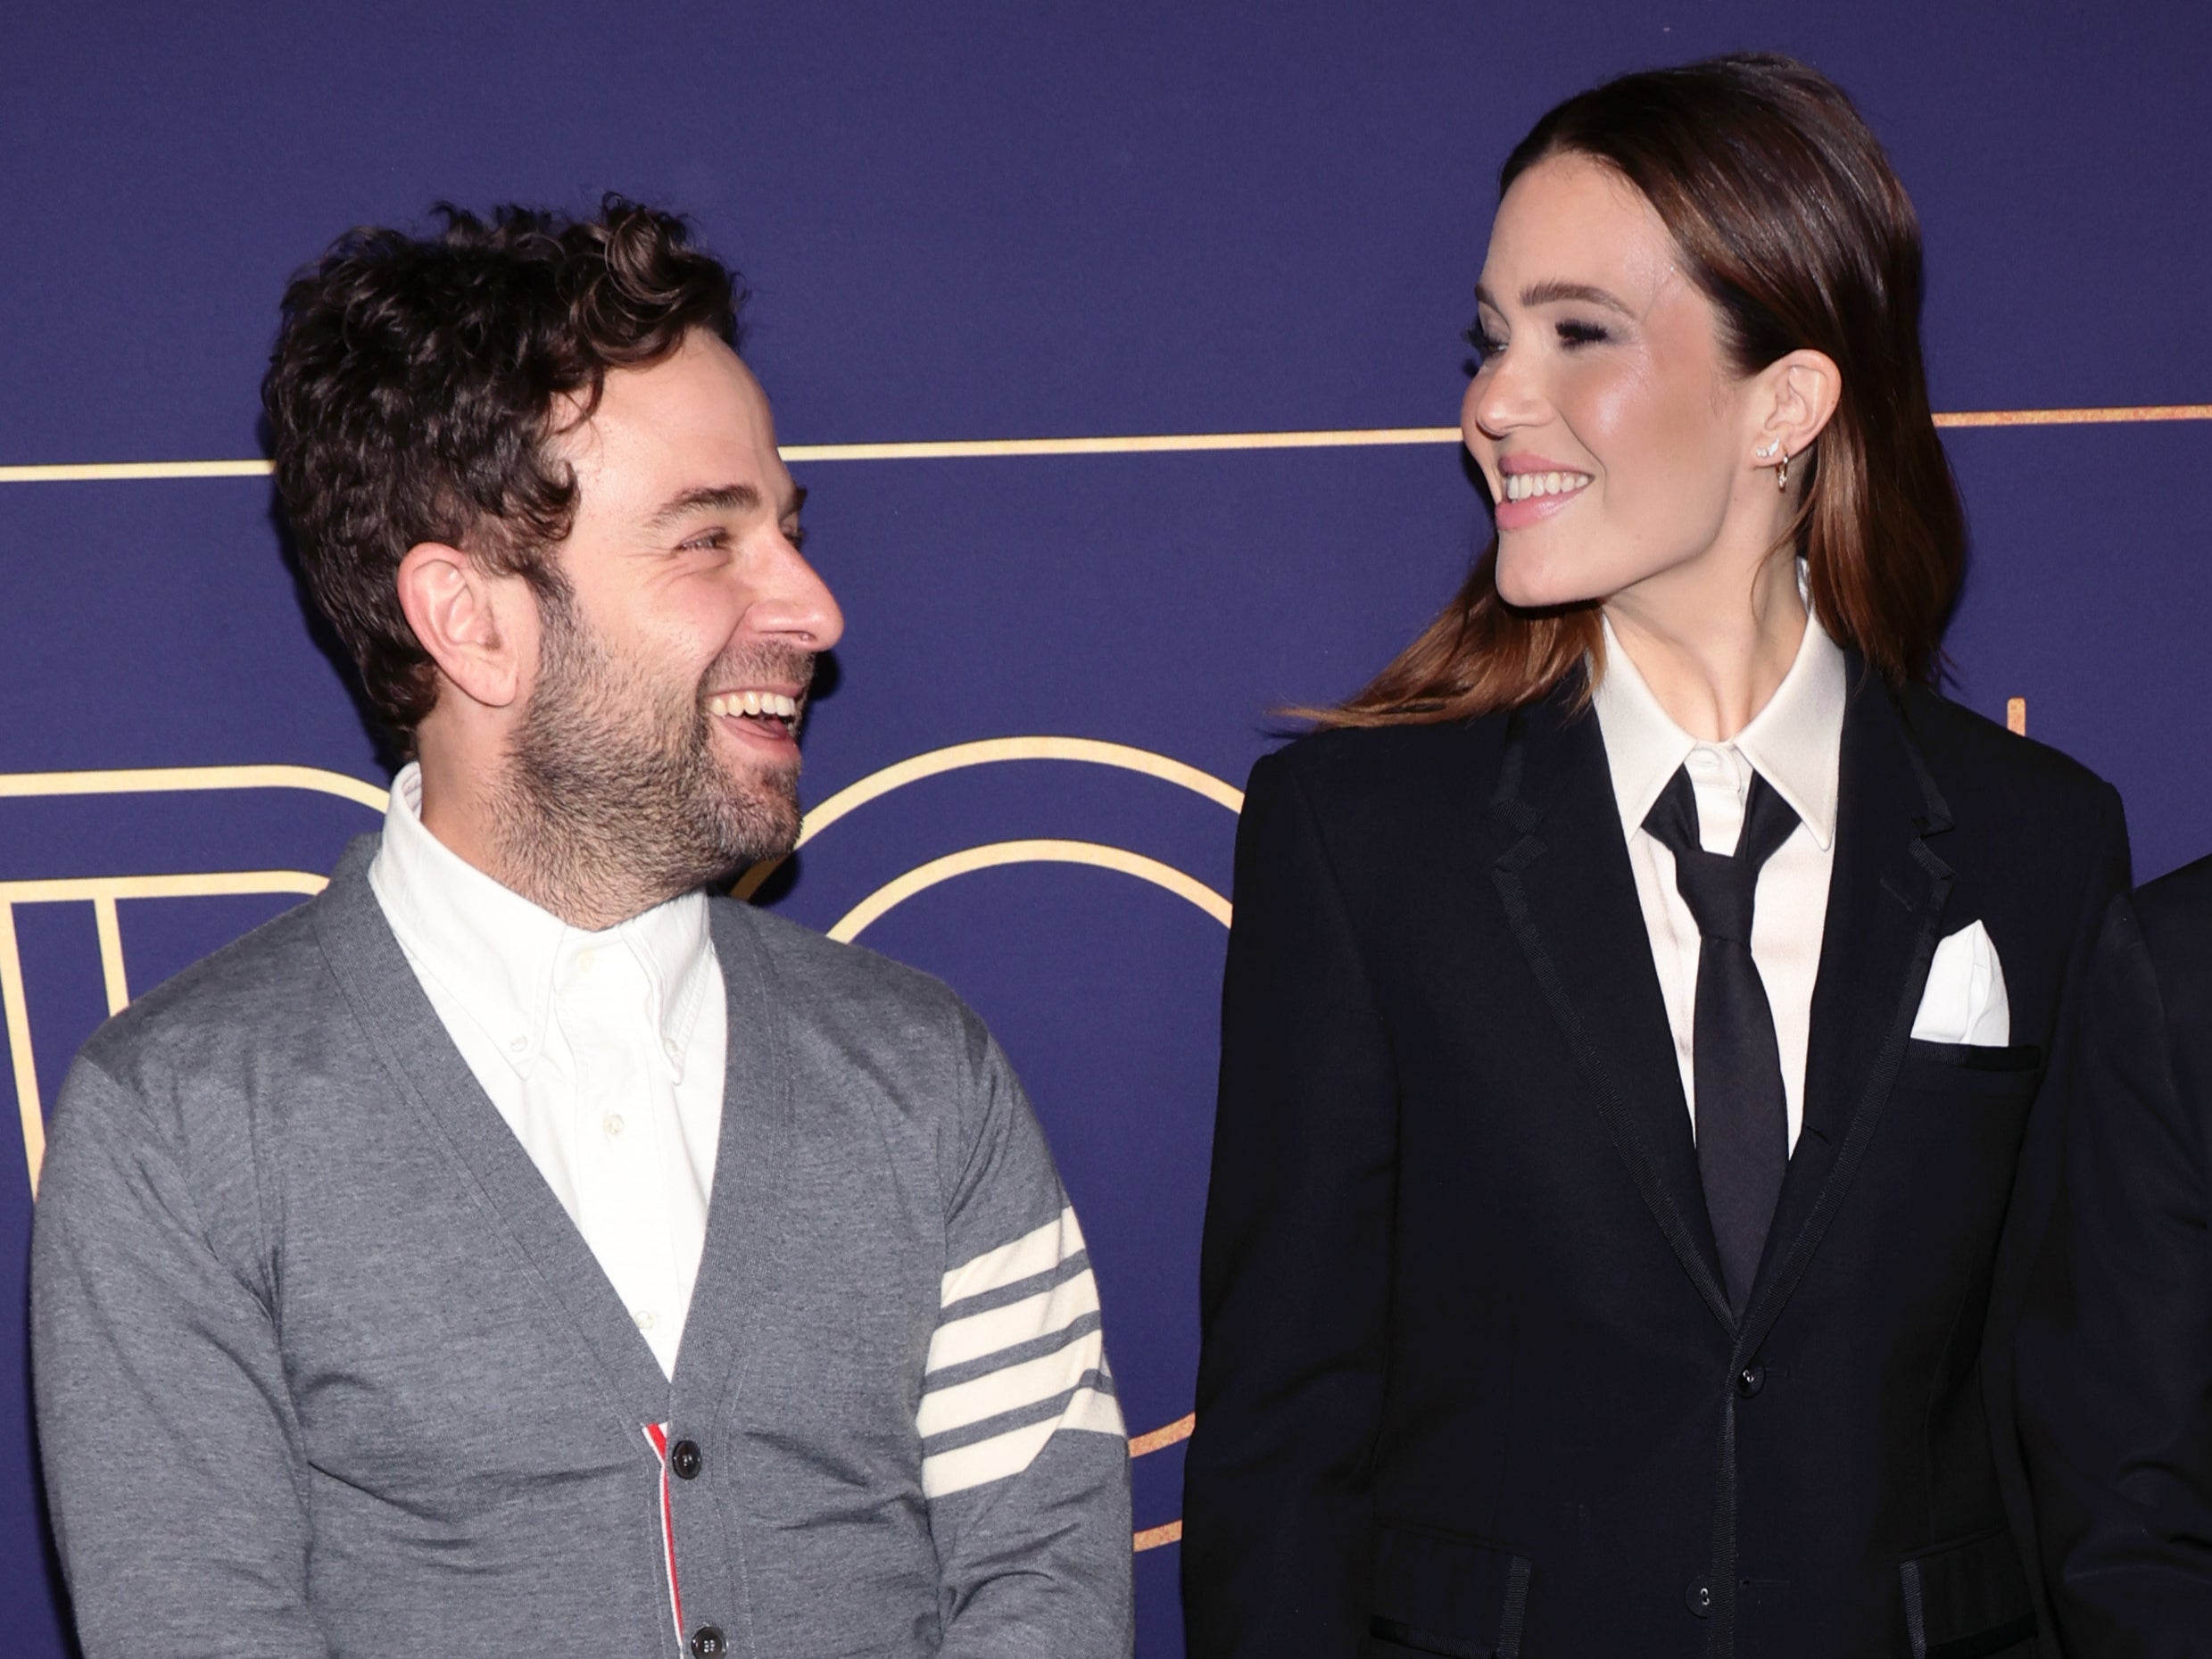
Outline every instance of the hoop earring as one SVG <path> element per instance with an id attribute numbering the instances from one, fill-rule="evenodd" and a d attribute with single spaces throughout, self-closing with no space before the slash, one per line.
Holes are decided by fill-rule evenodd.
<path id="1" fill-rule="evenodd" d="M 1787 489 L 1790 461 L 1792 458 L 1785 453 L 1777 468 L 1777 490 L 1785 494 Z"/>

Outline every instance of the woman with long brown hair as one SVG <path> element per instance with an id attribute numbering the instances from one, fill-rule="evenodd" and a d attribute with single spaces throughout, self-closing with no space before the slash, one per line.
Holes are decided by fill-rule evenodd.
<path id="1" fill-rule="evenodd" d="M 2118 798 L 2084 769 L 1943 700 L 1933 690 L 1965 556 L 1962 511 L 1929 413 L 1918 336 L 1922 255 L 1914 211 L 1875 138 L 1838 87 L 1787 58 L 1746 55 L 1621 78 L 1559 105 L 1510 156 L 1480 284 L 1463 436 L 1494 503 L 1497 534 L 1452 604 L 1365 690 L 1254 770 L 1239 843 L 1219 1109 L 1205 1244 L 1197 1425 L 1187 1463 L 1183 1577 L 1193 1655 L 2027 1655 L 2040 1628 L 2004 1357 L 2021 1262 L 2049 1203 L 2052 1122 L 2042 1082 L 2096 923 L 2126 874 Z"/>

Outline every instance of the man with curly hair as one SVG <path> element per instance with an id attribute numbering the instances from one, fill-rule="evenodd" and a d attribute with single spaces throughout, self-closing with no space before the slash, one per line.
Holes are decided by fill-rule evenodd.
<path id="1" fill-rule="evenodd" d="M 353 232 L 292 284 L 265 388 L 281 502 L 308 581 L 402 757 L 382 833 L 352 846 L 323 893 L 138 1000 L 79 1055 L 56 1110 L 33 1246 L 34 1369 L 50 1505 L 86 1654 L 493 1655 L 531 1646 L 584 1655 L 1114 1655 L 1131 1646 L 1127 1454 L 1083 1239 L 1017 1081 L 980 1021 L 939 983 L 709 892 L 736 869 L 794 846 L 799 732 L 816 660 L 841 635 L 840 610 L 799 550 L 801 500 L 778 455 L 767 401 L 736 352 L 737 282 L 667 214 L 610 197 L 595 218 L 446 210 L 437 233 Z"/>

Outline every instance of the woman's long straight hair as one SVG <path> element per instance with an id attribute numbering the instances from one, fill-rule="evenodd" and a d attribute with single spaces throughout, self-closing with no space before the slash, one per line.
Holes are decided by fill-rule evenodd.
<path id="1" fill-rule="evenodd" d="M 1814 70 L 1785 56 L 1746 54 L 1623 77 L 1572 97 L 1546 114 L 1513 151 L 1501 171 L 1500 195 L 1532 166 L 1552 155 L 1579 154 L 1613 168 L 1639 189 L 1670 232 L 1686 272 L 1719 311 L 1724 350 L 1739 374 L 1752 376 L 1794 349 L 1818 350 L 1839 366 L 1842 399 L 1818 441 L 1795 460 L 1804 482 L 1788 537 L 1805 561 L 1811 602 L 1824 628 L 1895 684 L 1933 682 L 1941 668 L 1940 640 L 1964 574 L 1965 515 L 1929 410 L 1919 333 L 1924 265 L 1917 214 L 1878 143 L 1842 89 Z M 1601 651 L 1596 601 L 1537 611 L 1512 608 L 1496 593 L 1495 536 L 1450 604 L 1361 693 L 1314 718 L 1324 727 L 1451 721 L 1540 700 Z"/>

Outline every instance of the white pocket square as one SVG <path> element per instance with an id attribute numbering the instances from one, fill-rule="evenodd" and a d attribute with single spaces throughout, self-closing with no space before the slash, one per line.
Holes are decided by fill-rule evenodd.
<path id="1" fill-rule="evenodd" d="M 1983 924 L 1977 920 L 1938 942 L 1910 1035 L 1915 1040 L 1976 1046 L 2003 1047 L 2010 1042 L 2009 1013 L 2003 974 L 1996 949 Z"/>

